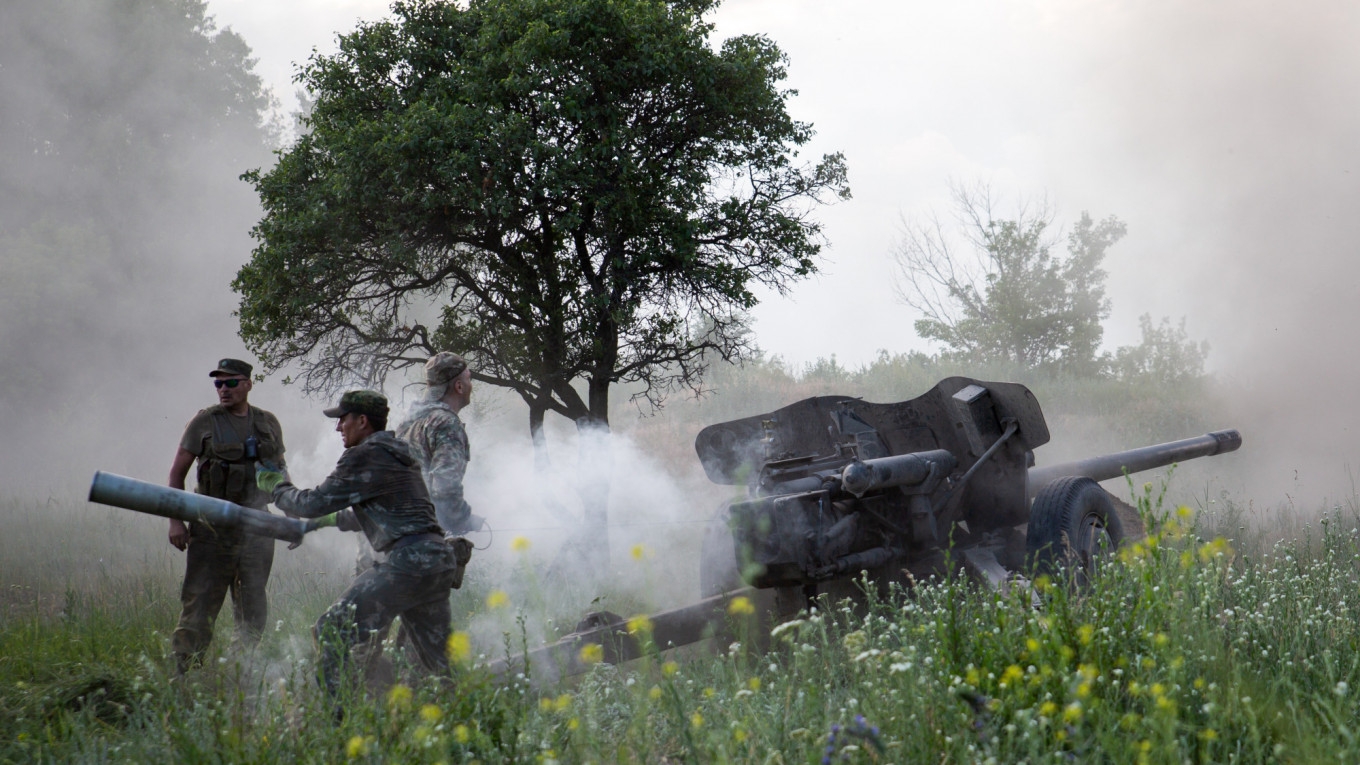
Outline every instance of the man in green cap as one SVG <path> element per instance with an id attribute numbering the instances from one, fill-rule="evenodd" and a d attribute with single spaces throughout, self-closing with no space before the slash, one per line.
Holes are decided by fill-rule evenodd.
<path id="1" fill-rule="evenodd" d="M 408 445 L 386 429 L 388 406 L 385 396 L 370 390 L 347 391 L 336 405 L 323 413 L 336 419 L 345 450 L 334 471 L 316 489 L 304 490 L 294 487 L 282 473 L 262 470 L 256 477 L 260 487 L 270 491 L 274 504 L 287 514 L 308 519 L 332 515 L 341 530 L 362 531 L 374 549 L 387 558 L 359 575 L 338 601 L 319 618 L 313 629 L 320 651 L 320 673 L 323 686 L 332 699 L 337 695 L 350 662 L 351 649 L 388 628 L 397 616 L 422 668 L 434 674 L 448 674 L 447 643 L 451 629 L 449 595 L 458 567 L 454 549 L 446 544 L 417 463 Z"/>
<path id="2" fill-rule="evenodd" d="M 264 631 L 268 613 L 266 585 L 272 567 L 275 539 L 248 534 L 239 529 L 217 529 L 203 523 L 186 524 L 178 520 L 170 520 L 169 541 L 176 549 L 188 551 L 181 596 L 182 612 L 171 641 L 179 673 L 200 663 L 212 637 L 213 625 L 229 590 L 232 596 L 237 639 L 245 646 L 255 645 Z M 189 469 L 198 460 L 195 492 L 264 510 L 270 496 L 255 485 L 256 465 L 267 463 L 281 470 L 284 466 L 284 446 L 280 424 L 274 415 L 247 402 L 253 386 L 250 363 L 225 357 L 209 374 L 216 389 L 219 404 L 199 411 L 187 425 L 169 472 L 168 486 L 183 490 Z"/>

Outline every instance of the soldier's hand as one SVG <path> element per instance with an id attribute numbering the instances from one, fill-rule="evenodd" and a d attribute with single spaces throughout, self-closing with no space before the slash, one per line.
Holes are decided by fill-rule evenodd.
<path id="1" fill-rule="evenodd" d="M 180 551 L 186 550 L 189 542 L 189 531 L 186 525 L 181 520 L 175 519 L 171 519 L 168 537 L 171 544 Z"/>
<path id="2" fill-rule="evenodd" d="M 275 469 L 266 462 L 261 462 L 256 464 L 256 483 L 258 488 L 268 493 L 272 493 L 275 488 L 281 483 L 287 480 L 287 476 L 285 472 Z"/>

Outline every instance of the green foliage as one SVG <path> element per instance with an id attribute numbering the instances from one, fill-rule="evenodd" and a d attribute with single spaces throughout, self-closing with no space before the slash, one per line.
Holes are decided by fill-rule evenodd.
<path id="1" fill-rule="evenodd" d="M 300 78 L 315 100 L 303 134 L 270 171 L 250 173 L 266 213 L 253 232 L 260 244 L 237 278 L 242 335 L 270 368 L 295 361 L 305 387 L 322 390 L 362 376 L 372 380 L 448 346 L 469 357 L 476 379 L 511 388 L 538 410 L 606 422 L 609 386 L 636 382 L 655 402 L 675 384 L 696 384 L 711 357 L 738 357 L 748 351 L 739 313 L 755 303 L 755 285 L 779 288 L 814 271 L 822 229 L 808 211 L 829 195 L 846 196 L 844 160 L 833 154 L 814 166 L 795 165 L 796 151 L 813 133 L 786 113 L 785 57 L 769 39 L 735 36 L 714 51 L 703 15 L 717 3 L 637 0 L 479 0 L 465 4 L 426 0 L 395 3 L 393 20 L 361 24 L 331 56 L 314 56 Z M 586 381 L 584 397 L 571 383 Z"/>
<path id="2" fill-rule="evenodd" d="M 1116 352 L 1113 364 L 1115 375 L 1125 381 L 1144 381 L 1165 386 L 1190 385 L 1201 381 L 1205 374 L 1204 365 L 1210 348 L 1206 341 L 1196 342 L 1189 339 L 1183 318 L 1177 327 L 1173 328 L 1168 317 L 1163 317 L 1159 325 L 1153 326 L 1150 315 L 1145 314 L 1139 317 L 1142 340 L 1139 345 L 1122 347 Z"/>
<path id="3" fill-rule="evenodd" d="M 898 292 L 905 301 L 925 314 L 914 326 L 921 337 L 943 343 L 948 357 L 972 363 L 1008 362 L 1023 367 L 1054 369 L 1089 375 L 1099 373 L 1104 360 L 1097 354 L 1103 334 L 1101 323 L 1110 313 L 1104 283 L 1107 273 L 1100 267 L 1108 250 L 1125 235 L 1125 225 L 1112 216 L 1098 223 L 1084 212 L 1067 238 L 1067 257 L 1054 256 L 1050 212 L 1023 207 L 1015 218 L 999 218 L 994 212 L 990 189 L 981 185 L 975 189 L 955 188 L 955 198 L 961 233 L 973 251 L 969 256 L 959 252 L 947 227 L 935 220 L 908 225 L 895 254 L 902 280 Z"/>

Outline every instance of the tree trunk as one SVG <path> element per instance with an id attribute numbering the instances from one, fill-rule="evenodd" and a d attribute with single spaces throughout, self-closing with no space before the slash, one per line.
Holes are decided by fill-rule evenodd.
<path id="1" fill-rule="evenodd" d="M 583 553 L 588 569 L 597 579 L 607 574 L 610 561 L 608 515 L 612 462 L 609 425 L 607 420 L 588 416 L 577 419 L 579 450 L 578 489 L 583 505 L 583 532 L 588 543 Z"/>

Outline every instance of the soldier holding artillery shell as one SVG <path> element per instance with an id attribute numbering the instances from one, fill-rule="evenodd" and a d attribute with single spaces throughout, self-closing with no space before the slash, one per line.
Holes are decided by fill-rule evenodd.
<path id="1" fill-rule="evenodd" d="M 386 555 L 384 561 L 360 573 L 338 601 L 319 618 L 313 629 L 320 649 L 321 681 L 329 696 L 336 697 L 351 659 L 351 649 L 386 629 L 398 615 L 421 666 L 431 673 L 446 674 L 449 668 L 446 647 L 451 628 L 449 591 L 459 580 L 471 546 L 447 545 L 421 474 L 420 466 L 408 445 L 386 429 L 388 402 L 379 392 L 360 390 L 345 392 L 337 406 L 325 410 L 326 415 L 337 419 L 345 450 L 334 471 L 315 489 L 305 490 L 294 487 L 283 473 L 264 470 L 257 474 L 258 486 L 270 492 L 275 506 L 289 515 L 306 518 L 331 517 L 341 530 L 362 531 L 375 550 Z"/>

